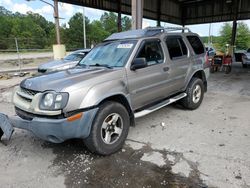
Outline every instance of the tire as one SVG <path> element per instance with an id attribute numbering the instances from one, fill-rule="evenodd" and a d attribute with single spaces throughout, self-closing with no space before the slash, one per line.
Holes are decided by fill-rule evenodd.
<path id="1" fill-rule="evenodd" d="M 183 107 L 184 107 L 191 110 L 197 109 L 200 105 L 203 99 L 204 95 L 204 85 L 202 80 L 198 78 L 194 77 L 193 77 L 187 87 L 186 92 L 187 96 L 184 98 L 183 98 L 181 102 L 182 102 Z M 196 95 L 199 94 L 199 98 L 195 98 L 194 94 L 195 95 Z M 198 97 L 197 95 L 196 97 Z M 200 93 L 197 93 L 198 92 Z"/>
<path id="2" fill-rule="evenodd" d="M 130 125 L 130 120 L 128 112 L 126 108 L 122 104 L 115 102 L 109 102 L 109 101 L 102 104 L 93 122 L 91 131 L 89 136 L 84 140 L 85 144 L 90 151 L 97 154 L 104 155 L 109 155 L 116 152 L 121 149 L 127 137 Z"/>
<path id="3" fill-rule="evenodd" d="M 247 64 L 243 64 L 242 62 L 242 67 L 245 68 L 247 68 Z"/>
<path id="4" fill-rule="evenodd" d="M 211 66 L 210 69 L 210 73 L 214 73 L 215 71 L 213 66 Z"/>
<path id="5" fill-rule="evenodd" d="M 0 127 L 0 142 L 1 140 L 1 139 L 4 133 Z"/>
<path id="6" fill-rule="evenodd" d="M 225 73 L 228 74 L 231 72 L 231 66 L 227 66 L 226 69 Z"/>

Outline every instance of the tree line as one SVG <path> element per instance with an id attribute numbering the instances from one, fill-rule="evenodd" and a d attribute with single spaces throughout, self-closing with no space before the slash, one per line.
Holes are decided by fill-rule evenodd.
<path id="1" fill-rule="evenodd" d="M 56 43 L 55 31 L 55 27 L 53 22 L 48 21 L 42 16 L 36 13 L 27 12 L 27 14 L 13 13 L 4 8 L 5 7 L 0 6 L 0 50 L 15 49 L 15 38 L 17 38 L 19 47 L 21 49 L 48 49 L 52 47 L 52 45 Z M 100 20 L 96 20 L 90 21 L 89 17 L 85 17 L 86 32 L 87 40 L 87 47 L 90 47 L 102 41 L 111 34 L 118 31 L 117 22 L 117 14 L 110 12 L 106 12 L 101 16 Z M 75 13 L 69 20 L 67 24 L 63 24 L 60 28 L 61 39 L 61 43 L 66 45 L 67 50 L 72 50 L 76 49 L 83 48 L 83 17 L 82 13 Z M 131 29 L 131 20 L 128 16 L 123 16 L 121 22 L 123 31 Z"/>
<path id="2" fill-rule="evenodd" d="M 29 12 L 26 14 L 14 13 L 0 6 L 0 50 L 15 49 L 15 43 L 14 39 L 18 38 L 18 44 L 20 49 L 51 49 L 52 45 L 56 43 L 55 31 L 55 27 L 53 22 L 48 21 L 42 16 L 36 13 Z M 96 20 L 90 21 L 89 17 L 85 17 L 86 28 L 87 44 L 88 48 L 102 41 L 111 34 L 117 31 L 117 14 L 110 12 L 106 12 L 101 16 L 100 20 Z M 83 17 L 82 13 L 76 13 L 69 19 L 68 23 L 61 26 L 60 28 L 61 38 L 61 42 L 66 45 L 67 50 L 73 50 L 83 48 Z M 213 46 L 218 50 L 225 51 L 226 45 L 231 43 L 232 27 L 232 23 L 224 23 L 220 31 L 220 36 L 213 37 Z M 250 31 L 248 25 L 240 21 L 238 24 L 236 39 L 236 49 L 246 49 L 250 47 Z M 131 29 L 131 19 L 127 16 L 123 16 L 121 21 L 122 25 L 122 30 L 125 31 Z M 203 37 L 203 42 L 207 43 L 209 37 Z"/>
<path id="3" fill-rule="evenodd" d="M 217 50 L 224 52 L 226 51 L 226 44 L 231 44 L 232 28 L 232 23 L 224 23 L 220 29 L 219 36 L 212 36 L 212 44 L 215 48 Z M 246 23 L 242 22 L 238 22 L 237 27 L 236 40 L 235 42 L 236 50 L 245 50 L 249 48 L 250 48 L 250 31 L 249 27 Z M 208 43 L 209 40 L 208 37 L 202 37 L 204 43 Z"/>

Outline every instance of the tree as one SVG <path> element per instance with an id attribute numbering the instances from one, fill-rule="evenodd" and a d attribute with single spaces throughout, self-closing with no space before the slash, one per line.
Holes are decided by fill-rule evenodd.
<path id="1" fill-rule="evenodd" d="M 101 16 L 100 21 L 105 31 L 109 32 L 110 34 L 114 33 L 118 31 L 117 26 L 117 15 L 115 13 L 111 12 L 106 12 Z"/>
<path id="2" fill-rule="evenodd" d="M 81 13 L 77 13 L 71 17 L 68 23 L 69 27 L 67 31 L 66 32 L 67 40 L 65 41 L 67 46 L 72 49 L 72 48 L 74 49 L 79 48 L 84 46 L 83 43 L 84 43 L 83 30 L 83 16 Z M 87 36 L 88 36 L 90 29 L 90 22 L 88 18 L 86 16 L 85 18 L 85 23 Z"/>
<path id="3" fill-rule="evenodd" d="M 237 27 L 236 40 L 236 48 L 239 49 L 247 49 L 250 42 L 250 31 L 247 25 L 248 24 L 242 23 L 244 22 L 239 22 Z M 225 45 L 231 43 L 232 29 L 232 24 L 228 23 L 225 23 L 222 27 L 220 31 L 220 35 L 219 44 L 220 48 L 225 49 Z"/>
<path id="4" fill-rule="evenodd" d="M 239 22 L 238 25 L 236 40 L 236 47 L 240 49 L 246 49 L 250 47 L 249 45 L 250 43 L 250 29 L 249 29 L 247 24 L 242 22 Z"/>
<path id="5" fill-rule="evenodd" d="M 132 21 L 129 17 L 125 16 L 123 17 L 122 18 L 122 30 L 125 31 L 130 30 L 132 26 Z"/>
<path id="6" fill-rule="evenodd" d="M 27 12 L 27 14 L 22 14 L 17 12 L 13 13 L 4 8 L 0 6 L 0 49 L 15 49 L 15 42 L 14 38 L 18 38 L 19 45 L 20 49 L 39 49 L 50 48 L 55 42 L 55 26 L 52 22 L 48 21 L 42 16 L 36 13 L 31 12 Z M 118 30 L 117 25 L 117 21 L 118 17 L 116 13 L 110 12 L 106 12 L 101 16 L 100 21 L 96 20 L 91 21 L 85 16 L 86 33 L 87 43 L 87 47 L 89 47 L 93 44 L 95 45 L 101 42 L 110 35 Z M 84 39 L 83 38 L 83 17 L 82 13 L 75 13 L 70 19 L 68 23 L 61 26 L 60 29 L 62 42 L 66 44 L 67 50 L 72 50 L 80 48 L 83 48 Z M 129 30 L 131 27 L 131 20 L 128 16 L 123 16 L 121 22 L 123 31 Z"/>
<path id="7" fill-rule="evenodd" d="M 95 45 L 99 43 L 109 36 L 110 34 L 109 32 L 105 30 L 101 22 L 101 21 L 94 20 L 91 24 L 90 34 L 89 32 L 88 36 L 89 42 L 92 46 L 92 44 Z"/>

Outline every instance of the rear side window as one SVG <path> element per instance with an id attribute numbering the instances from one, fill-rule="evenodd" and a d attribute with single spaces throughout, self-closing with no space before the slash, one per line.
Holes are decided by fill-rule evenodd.
<path id="1" fill-rule="evenodd" d="M 174 60 L 175 59 L 183 58 L 182 57 L 187 55 L 187 48 L 181 37 L 171 37 L 173 36 L 166 38 L 166 44 L 169 52 L 170 58 L 170 59 Z"/>
<path id="2" fill-rule="evenodd" d="M 195 53 L 195 54 L 200 55 L 198 54 L 203 54 L 204 52 L 204 48 L 202 43 L 199 38 L 200 37 L 194 36 L 187 36 L 187 38 L 193 49 Z"/>

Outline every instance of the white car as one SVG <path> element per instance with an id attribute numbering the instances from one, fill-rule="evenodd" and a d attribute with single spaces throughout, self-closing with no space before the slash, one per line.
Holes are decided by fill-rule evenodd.
<path id="1" fill-rule="evenodd" d="M 87 54 L 90 50 L 91 49 L 81 49 L 83 50 L 78 50 L 73 52 L 65 57 L 64 59 L 60 60 L 56 60 L 48 62 L 43 64 L 38 67 L 38 72 L 43 73 L 47 73 L 49 72 L 63 70 L 71 68 L 77 65 L 79 61 L 83 59 Z"/>
<path id="2" fill-rule="evenodd" d="M 249 48 L 246 53 L 245 52 L 242 56 L 242 64 L 243 68 L 247 68 L 248 65 L 250 65 L 250 48 Z"/>

